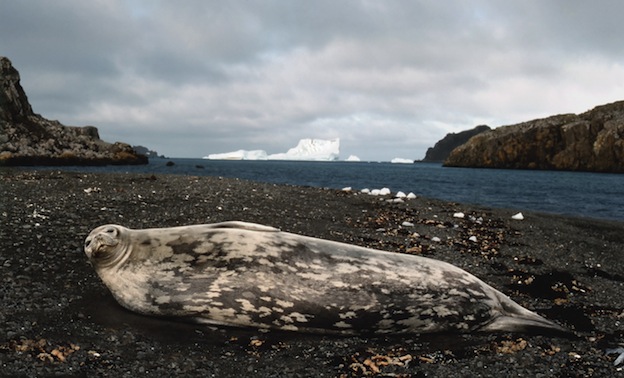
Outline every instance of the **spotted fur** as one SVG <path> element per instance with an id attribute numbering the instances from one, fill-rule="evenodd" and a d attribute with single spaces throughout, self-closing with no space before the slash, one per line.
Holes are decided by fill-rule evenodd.
<path id="1" fill-rule="evenodd" d="M 122 306 L 142 314 L 191 319 L 210 324 L 312 332 L 348 334 L 363 333 L 391 334 L 454 331 L 513 331 L 535 328 L 561 330 L 559 326 L 523 308 L 498 291 L 464 270 L 447 263 L 423 257 L 393 253 L 283 232 L 267 226 L 241 222 L 220 223 L 156 229 L 132 230 L 116 225 L 101 226 L 92 231 L 85 241 L 85 252 L 101 279 Z"/>

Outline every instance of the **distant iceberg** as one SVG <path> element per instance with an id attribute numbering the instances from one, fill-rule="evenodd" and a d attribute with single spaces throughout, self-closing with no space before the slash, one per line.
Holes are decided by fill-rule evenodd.
<path id="1" fill-rule="evenodd" d="M 220 160 L 267 160 L 267 155 L 266 151 L 262 150 L 253 150 L 249 151 L 243 150 L 239 150 L 231 152 L 216 154 L 210 154 L 203 159 Z"/>
<path id="2" fill-rule="evenodd" d="M 401 158 L 395 158 L 391 160 L 391 163 L 409 164 L 413 164 L 414 162 L 414 160 L 407 159 Z"/>
<path id="3" fill-rule="evenodd" d="M 334 161 L 339 159 L 339 149 L 340 143 L 338 138 L 333 140 L 311 139 L 301 139 L 296 147 L 290 149 L 285 153 L 272 154 L 268 156 L 268 160 L 291 160 L 326 161 Z"/>
<path id="4" fill-rule="evenodd" d="M 344 161 L 353 162 L 359 162 L 361 161 L 359 157 L 355 155 L 351 155 Z"/>
<path id="5" fill-rule="evenodd" d="M 252 150 L 254 151 L 240 150 L 226 153 L 214 154 L 210 154 L 203 159 L 220 160 L 294 160 L 317 161 L 335 161 L 339 159 L 339 151 L 340 143 L 338 138 L 332 140 L 312 139 L 301 139 L 296 147 L 289 149 L 286 153 L 282 153 L 267 155 L 266 151 L 262 150 Z"/>

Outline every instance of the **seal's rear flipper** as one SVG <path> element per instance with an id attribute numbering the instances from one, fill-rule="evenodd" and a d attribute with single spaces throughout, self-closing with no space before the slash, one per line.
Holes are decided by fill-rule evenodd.
<path id="1" fill-rule="evenodd" d="M 518 304 L 502 293 L 496 291 L 496 295 L 499 303 L 495 311 L 499 312 L 499 316 L 494 316 L 492 320 L 487 324 L 478 330 L 488 332 L 544 332 L 570 334 L 570 331 L 547 319 L 533 312 L 526 309 Z"/>
<path id="2" fill-rule="evenodd" d="M 487 324 L 479 329 L 479 331 L 488 332 L 523 332 L 521 333 L 532 332 L 566 334 L 570 334 L 571 331 L 552 322 L 536 314 L 531 313 L 532 317 L 520 316 L 514 316 L 502 315 L 497 317 Z"/>

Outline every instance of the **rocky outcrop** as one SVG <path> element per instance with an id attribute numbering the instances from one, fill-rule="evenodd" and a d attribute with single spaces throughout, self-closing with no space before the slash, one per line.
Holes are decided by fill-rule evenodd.
<path id="1" fill-rule="evenodd" d="M 587 171 L 619 173 L 624 173 L 624 100 L 597 107 L 580 115 L 570 114 L 558 115 L 509 126 L 500 127 L 473 137 L 466 143 L 453 150 L 445 162 L 444 166 L 526 169 Z"/>
<path id="2" fill-rule="evenodd" d="M 76 127 L 63 125 L 57 121 L 49 120 L 34 112 L 20 83 L 20 77 L 18 72 L 12 65 L 9 59 L 5 57 L 0 57 L 0 165 L 95 165 L 118 164 L 144 164 L 148 162 L 147 157 L 136 153 L 130 145 L 119 142 L 112 144 L 102 141 L 99 137 L 97 128 L 93 126 Z"/>
<path id="3" fill-rule="evenodd" d="M 165 156 L 160 154 L 156 151 L 155 150 L 151 150 L 144 146 L 136 145 L 131 147 L 139 154 L 147 156 L 149 158 L 166 158 Z"/>
<path id="4" fill-rule="evenodd" d="M 425 157 L 422 161 L 425 162 L 444 162 L 452 151 L 459 146 L 465 143 L 474 136 L 492 129 L 488 126 L 484 125 L 480 125 L 472 129 L 463 131 L 458 133 L 450 133 L 440 140 L 432 147 L 428 148 Z"/>

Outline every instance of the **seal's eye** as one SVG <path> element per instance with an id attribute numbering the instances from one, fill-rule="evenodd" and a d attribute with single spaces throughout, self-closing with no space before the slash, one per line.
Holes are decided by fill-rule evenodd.
<path id="1" fill-rule="evenodd" d="M 105 232 L 109 234 L 114 235 L 116 234 L 116 229 L 114 228 L 107 228 Z"/>
<path id="2" fill-rule="evenodd" d="M 85 248 L 88 247 L 89 247 L 90 243 L 91 245 L 92 240 L 93 239 L 89 237 L 89 239 L 88 237 L 85 241 L 85 245 L 84 243 Z"/>

